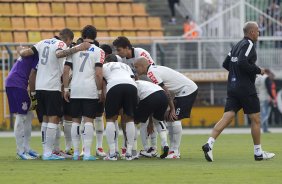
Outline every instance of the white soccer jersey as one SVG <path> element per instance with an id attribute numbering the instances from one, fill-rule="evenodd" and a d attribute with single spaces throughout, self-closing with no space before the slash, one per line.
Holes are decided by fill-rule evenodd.
<path id="1" fill-rule="evenodd" d="M 175 97 L 186 96 L 192 93 L 198 89 L 197 85 L 191 80 L 182 74 L 174 70 L 164 66 L 152 65 L 148 68 L 147 75 L 147 76 L 153 83 L 157 84 L 161 84 L 162 83 L 167 87 L 169 91 L 173 92 L 175 95 Z"/>
<path id="2" fill-rule="evenodd" d="M 94 99 L 98 99 L 98 95 L 96 82 L 95 79 L 95 66 L 98 62 L 99 63 L 103 64 L 105 58 L 105 54 L 103 50 L 91 43 L 91 47 L 86 51 L 80 51 L 76 53 L 69 57 L 68 63 L 72 63 L 72 74 L 71 89 L 71 93 L 70 97 L 73 98 Z"/>
<path id="3" fill-rule="evenodd" d="M 154 84 L 154 83 L 142 80 L 138 80 L 136 81 L 135 81 L 137 85 L 138 95 L 139 99 L 142 100 L 144 99 L 155 92 L 163 90 L 159 85 Z"/>
<path id="4" fill-rule="evenodd" d="M 135 71 L 134 63 L 136 59 L 140 58 L 141 57 L 145 57 L 147 60 L 149 64 L 153 64 L 155 63 L 151 56 L 150 55 L 147 51 L 141 48 L 132 48 L 132 58 L 121 58 L 123 63 L 127 64 L 128 65 Z"/>
<path id="5" fill-rule="evenodd" d="M 114 86 L 120 84 L 131 84 L 135 86 L 136 86 L 136 84 L 134 80 L 132 78 L 134 75 L 130 67 L 127 65 L 123 63 L 119 62 L 110 62 L 103 65 L 103 75 L 105 79 L 107 82 L 107 92 Z"/>
<path id="6" fill-rule="evenodd" d="M 63 66 L 65 58 L 57 58 L 56 55 L 56 51 L 59 50 L 63 50 L 67 48 L 66 44 L 62 41 L 55 38 L 51 38 L 53 39 L 49 39 L 43 40 L 34 45 L 38 53 L 39 57 L 36 80 L 36 90 L 58 91 L 61 91 L 61 78 L 63 71 Z"/>

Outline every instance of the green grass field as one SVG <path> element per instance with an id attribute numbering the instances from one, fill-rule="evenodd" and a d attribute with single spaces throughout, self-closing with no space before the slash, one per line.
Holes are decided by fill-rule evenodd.
<path id="1" fill-rule="evenodd" d="M 221 135 L 217 141 L 214 148 L 214 156 L 215 162 L 211 163 L 206 162 L 201 151 L 201 145 L 207 140 L 207 135 L 187 135 L 183 136 L 181 151 L 182 158 L 178 160 L 141 159 L 133 161 L 128 161 L 120 160 L 113 162 L 100 160 L 91 162 L 75 161 L 46 161 L 38 160 L 28 161 L 16 160 L 15 155 L 15 142 L 13 138 L 0 138 L 0 184 L 25 183 L 31 184 L 60 183 L 75 183 L 79 184 L 86 183 L 129 183 L 133 184 L 138 183 L 146 184 L 163 183 L 171 183 L 175 184 L 182 183 L 203 183 L 207 184 L 214 183 L 220 184 L 241 183 L 255 184 L 266 183 L 275 184 L 282 183 L 282 134 L 262 134 L 263 149 L 276 153 L 274 160 L 255 162 L 253 156 L 253 149 L 251 135 Z M 32 138 L 32 147 L 37 150 L 41 150 L 40 137 Z"/>

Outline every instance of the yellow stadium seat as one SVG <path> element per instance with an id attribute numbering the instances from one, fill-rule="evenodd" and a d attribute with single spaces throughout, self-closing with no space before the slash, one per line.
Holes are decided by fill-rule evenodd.
<path id="1" fill-rule="evenodd" d="M 123 36 L 130 37 L 136 37 L 136 32 L 134 31 L 123 31 L 122 35 L 123 33 Z M 130 39 L 131 44 L 136 44 L 137 42 L 137 40 L 135 39 Z"/>
<path id="2" fill-rule="evenodd" d="M 75 41 L 79 38 L 81 37 L 81 32 L 75 31 L 74 34 L 74 41 Z"/>
<path id="3" fill-rule="evenodd" d="M 132 7 L 130 3 L 121 3 L 118 5 L 119 9 L 119 14 L 122 15 L 132 15 Z"/>
<path id="4" fill-rule="evenodd" d="M 48 3 L 39 3 L 37 4 L 38 8 L 38 14 L 41 15 L 52 15 L 51 10 L 50 4 Z"/>
<path id="5" fill-rule="evenodd" d="M 23 17 L 12 17 L 11 20 L 12 24 L 12 28 L 15 30 L 24 30 L 25 28 L 24 20 Z"/>
<path id="6" fill-rule="evenodd" d="M 25 3 L 24 6 L 25 11 L 25 15 L 38 15 L 38 12 L 36 3 Z"/>
<path id="7" fill-rule="evenodd" d="M 78 11 L 77 4 L 75 3 L 65 3 L 65 14 L 68 15 L 78 15 Z"/>
<path id="8" fill-rule="evenodd" d="M 38 42 L 41 40 L 41 36 L 40 32 L 35 32 L 29 31 L 28 34 L 28 42 L 35 42 L 33 43 Z"/>
<path id="9" fill-rule="evenodd" d="M 147 17 L 134 17 L 134 21 L 135 29 L 140 30 L 146 30 L 150 29 L 148 27 Z"/>
<path id="10" fill-rule="evenodd" d="M 80 30 L 78 19 L 77 17 L 66 17 L 66 27 L 70 29 L 76 30 Z"/>
<path id="11" fill-rule="evenodd" d="M 25 28 L 28 30 L 38 30 L 39 28 L 38 21 L 36 17 L 25 17 Z"/>
<path id="12" fill-rule="evenodd" d="M 84 26 L 89 25 L 93 25 L 92 18 L 90 17 L 80 17 L 79 20 L 81 30 Z M 95 25 L 94 25 L 95 27 L 97 26 Z"/>
<path id="13" fill-rule="evenodd" d="M 98 31 L 97 34 L 97 38 L 104 37 L 109 37 L 109 36 L 108 32 L 104 31 Z"/>
<path id="14" fill-rule="evenodd" d="M 63 17 L 52 17 L 52 28 L 56 30 L 60 30 L 66 27 L 65 24 L 65 18 Z"/>
<path id="15" fill-rule="evenodd" d="M 120 24 L 119 18 L 117 17 L 107 17 L 107 28 L 111 30 L 120 30 L 121 29 Z"/>
<path id="16" fill-rule="evenodd" d="M 39 26 L 40 30 L 52 30 L 53 28 L 52 29 L 51 19 L 48 17 L 40 17 L 38 18 Z"/>
<path id="17" fill-rule="evenodd" d="M 162 30 L 162 26 L 161 21 L 159 17 L 148 17 L 148 25 L 149 29 L 154 30 Z"/>
<path id="18" fill-rule="evenodd" d="M 51 3 L 52 14 L 56 16 L 57 15 L 64 15 L 65 13 L 64 3 Z"/>
<path id="19" fill-rule="evenodd" d="M 11 10 L 10 3 L 1 3 L 1 8 L 0 15 L 11 15 Z"/>
<path id="20" fill-rule="evenodd" d="M 91 3 L 78 3 L 78 9 L 79 15 L 94 15 L 92 14 L 92 10 L 90 4 Z"/>
<path id="21" fill-rule="evenodd" d="M 43 31 L 42 33 L 41 31 L 41 38 L 42 40 L 52 38 L 54 37 L 54 33 L 52 32 L 47 32 Z"/>
<path id="22" fill-rule="evenodd" d="M 150 34 L 151 37 L 163 37 L 164 35 L 163 31 L 151 31 Z"/>
<path id="23" fill-rule="evenodd" d="M 133 3 L 132 6 L 132 12 L 134 12 L 134 15 L 142 16 L 146 16 L 147 15 L 144 4 L 140 3 Z"/>
<path id="24" fill-rule="evenodd" d="M 12 26 L 10 18 L 6 17 L 0 17 L 0 30 L 11 30 L 12 28 Z"/>
<path id="25" fill-rule="evenodd" d="M 122 32 L 120 31 L 110 31 L 109 36 L 111 37 L 115 37 L 122 36 Z"/>
<path id="26" fill-rule="evenodd" d="M 13 37 L 11 32 L 0 32 L 1 42 L 13 42 Z"/>
<path id="27" fill-rule="evenodd" d="M 106 15 L 119 15 L 117 4 L 118 3 L 106 3 L 105 5 Z"/>
<path id="28" fill-rule="evenodd" d="M 134 30 L 134 25 L 132 17 L 122 17 L 120 18 L 121 22 L 120 20 L 121 24 L 121 28 L 124 30 Z"/>
<path id="29" fill-rule="evenodd" d="M 103 30 L 107 29 L 106 19 L 103 17 L 97 17 L 93 19 L 93 23 L 98 30 Z"/>
<path id="30" fill-rule="evenodd" d="M 27 35 L 25 31 L 23 32 L 14 32 L 13 36 L 14 34 L 14 42 L 19 43 L 24 43 L 28 42 Z"/>
<path id="31" fill-rule="evenodd" d="M 11 3 L 11 8 L 12 12 L 10 12 L 14 15 L 24 15 L 24 8 L 23 3 L 13 3 L 12 5 Z"/>
<path id="32" fill-rule="evenodd" d="M 135 36 L 140 37 L 150 37 L 150 33 L 147 31 L 137 31 L 137 35 Z M 137 42 L 140 44 L 149 44 L 151 42 L 149 38 L 148 39 L 144 38 L 145 39 L 139 39 Z"/>
<path id="33" fill-rule="evenodd" d="M 103 3 L 93 3 L 91 4 L 92 8 L 92 11 L 93 15 L 105 15 L 105 8 Z"/>

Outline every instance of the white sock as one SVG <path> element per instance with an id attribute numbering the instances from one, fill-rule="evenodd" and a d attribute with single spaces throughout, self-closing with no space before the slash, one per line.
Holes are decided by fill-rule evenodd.
<path id="1" fill-rule="evenodd" d="M 85 127 L 84 128 L 85 122 L 84 124 L 83 118 L 80 125 L 80 132 L 82 145 L 82 149 L 84 152 L 84 142 L 83 135 Z"/>
<path id="2" fill-rule="evenodd" d="M 116 154 L 115 153 L 116 150 L 115 145 L 115 126 L 114 122 L 107 122 L 106 127 L 106 135 L 109 148 L 110 155 Z"/>
<path id="3" fill-rule="evenodd" d="M 91 150 L 93 139 L 94 134 L 94 130 L 93 123 L 91 122 L 86 122 L 84 126 L 85 129 L 84 132 L 83 136 L 84 140 L 84 156 L 90 156 L 91 154 Z"/>
<path id="4" fill-rule="evenodd" d="M 44 156 L 47 156 L 45 157 L 51 156 L 53 149 L 55 141 L 57 129 L 58 125 L 53 123 L 49 122 L 47 126 L 46 135 L 46 140 Z"/>
<path id="5" fill-rule="evenodd" d="M 181 121 L 176 121 L 172 124 L 173 130 L 173 137 L 174 147 L 173 149 L 177 154 L 181 151 L 179 150 L 182 136 L 182 126 Z"/>
<path id="6" fill-rule="evenodd" d="M 215 139 L 213 137 L 209 137 L 208 141 L 206 142 L 208 143 L 210 148 L 213 149 L 213 146 L 215 142 Z"/>
<path id="7" fill-rule="evenodd" d="M 126 124 L 126 128 L 127 144 L 127 154 L 132 155 L 132 150 L 134 142 L 135 131 L 135 127 L 134 122 L 127 122 Z"/>
<path id="8" fill-rule="evenodd" d="M 261 144 L 259 145 L 254 145 L 254 154 L 258 156 L 262 154 L 262 149 Z"/>
<path id="9" fill-rule="evenodd" d="M 119 148 L 118 144 L 119 130 L 118 122 L 116 120 L 115 123 L 115 152 L 118 152 L 118 148 Z"/>
<path id="10" fill-rule="evenodd" d="M 60 144 L 61 130 L 61 124 L 58 124 L 56 131 L 56 134 L 54 143 L 54 147 L 53 151 L 56 152 L 60 152 Z"/>
<path id="11" fill-rule="evenodd" d="M 72 123 L 71 134 L 73 147 L 74 151 L 74 155 L 78 156 L 79 154 L 80 138 L 80 124 L 75 122 Z"/>
<path id="12" fill-rule="evenodd" d="M 160 137 L 161 141 L 161 145 L 162 147 L 167 146 L 168 146 L 167 139 L 167 132 L 165 124 L 164 125 L 163 121 L 159 121 L 154 119 L 153 118 L 154 124 Z"/>
<path id="13" fill-rule="evenodd" d="M 173 137 L 173 130 L 172 126 L 173 122 L 166 122 L 168 132 L 169 136 L 169 140 L 170 144 L 169 149 L 171 151 L 173 151 L 174 144 Z"/>
<path id="14" fill-rule="evenodd" d="M 101 117 L 97 117 L 95 118 L 95 122 L 96 138 L 96 151 L 98 148 L 102 148 L 103 140 L 104 125 L 103 118 Z"/>
<path id="15" fill-rule="evenodd" d="M 123 130 L 123 140 L 122 147 L 125 148 L 127 147 L 127 139 L 126 130 Z M 125 127 L 125 129 L 126 129 L 126 128 Z"/>
<path id="16" fill-rule="evenodd" d="M 25 152 L 29 152 L 30 150 L 30 140 L 32 128 L 32 120 L 34 116 L 33 117 L 33 112 L 31 111 L 30 110 L 27 114 L 25 123 L 24 124 L 24 135 L 25 133 L 24 140 L 24 146 Z"/>
<path id="17" fill-rule="evenodd" d="M 148 151 L 147 150 L 149 149 L 148 142 L 148 135 L 147 131 L 148 121 L 145 123 L 146 122 L 141 122 L 140 125 L 140 131 L 141 139 L 144 150 Z"/>
<path id="18" fill-rule="evenodd" d="M 65 151 L 69 151 L 71 149 L 72 145 L 71 128 L 72 130 L 72 121 L 70 121 L 64 120 L 63 125 L 64 129 L 62 130 L 64 130 L 65 144 Z"/>
<path id="19" fill-rule="evenodd" d="M 15 119 L 14 132 L 16 141 L 17 151 L 18 154 L 23 154 L 24 152 L 24 122 L 26 118 L 26 115 L 17 114 Z"/>
<path id="20" fill-rule="evenodd" d="M 42 122 L 41 127 L 41 139 L 43 152 L 42 150 L 43 154 L 45 151 L 46 137 L 46 132 L 48 123 L 46 122 Z"/>
<path id="21" fill-rule="evenodd" d="M 138 131 L 136 124 L 135 127 L 135 131 L 134 138 L 134 142 L 132 150 L 132 154 L 134 157 L 137 153 L 137 151 L 138 143 L 137 145 Z"/>
<path id="22" fill-rule="evenodd" d="M 151 147 L 155 149 L 157 149 L 157 130 L 155 126 L 153 125 L 154 132 L 151 134 L 150 135 Z"/>

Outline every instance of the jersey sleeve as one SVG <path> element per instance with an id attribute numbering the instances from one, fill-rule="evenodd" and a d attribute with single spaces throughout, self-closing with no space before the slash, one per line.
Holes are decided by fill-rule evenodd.
<path id="1" fill-rule="evenodd" d="M 154 83 L 159 85 L 159 84 L 163 83 L 163 81 L 159 76 L 156 71 L 150 70 L 149 70 L 147 74 L 147 77 Z"/>
<path id="2" fill-rule="evenodd" d="M 70 66 L 72 69 L 73 62 L 72 55 L 70 56 L 68 56 L 65 61 L 64 65 Z"/>
<path id="3" fill-rule="evenodd" d="M 224 61 L 222 65 L 225 69 L 229 71 L 229 66 L 231 59 L 231 51 L 230 51 Z"/>
<path id="4" fill-rule="evenodd" d="M 36 70 L 37 70 L 37 67 L 39 59 L 38 54 L 34 54 L 36 55 L 33 55 L 32 68 Z"/>
<path id="5" fill-rule="evenodd" d="M 67 49 L 67 45 L 63 42 L 64 41 L 58 40 L 55 45 L 55 49 L 56 51 L 59 50 L 63 50 Z"/>
<path id="6" fill-rule="evenodd" d="M 40 50 L 41 46 L 44 41 L 44 40 L 41 41 L 32 46 L 31 49 L 33 50 L 34 54 L 38 54 L 38 53 Z"/>
<path id="7" fill-rule="evenodd" d="M 149 64 L 155 64 L 154 60 L 152 58 L 149 53 L 145 50 L 143 50 L 141 51 L 139 56 L 141 57 L 145 57 L 147 60 Z"/>

